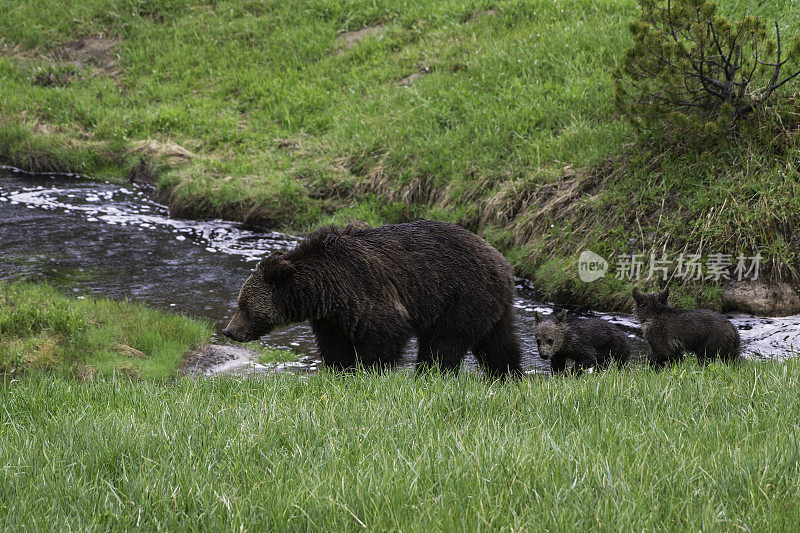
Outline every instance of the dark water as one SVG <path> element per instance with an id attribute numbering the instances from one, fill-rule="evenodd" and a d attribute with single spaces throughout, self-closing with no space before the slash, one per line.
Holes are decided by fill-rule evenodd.
<path id="1" fill-rule="evenodd" d="M 258 233 L 244 229 L 238 224 L 219 220 L 191 221 L 170 218 L 167 208 L 150 200 L 146 191 L 133 186 L 126 187 L 65 176 L 32 176 L 8 170 L 0 170 L 0 279 L 24 279 L 50 282 L 79 297 L 99 295 L 145 302 L 154 307 L 182 313 L 209 321 L 220 331 L 231 315 L 240 286 L 263 255 L 274 250 L 291 248 L 298 238 L 278 233 Z M 783 355 L 800 346 L 800 317 L 762 318 L 741 315 L 732 318 L 740 329 L 746 350 L 764 355 Z M 544 370 L 548 365 L 537 356 L 533 334 L 533 312 L 552 313 L 552 306 L 534 301 L 532 290 L 520 279 L 516 301 L 519 331 L 528 370 Z M 301 366 L 314 366 L 316 350 L 309 324 L 302 323 L 274 332 L 262 339 L 267 345 L 294 350 L 302 360 Z M 646 345 L 638 336 L 638 325 L 631 317 L 623 315 L 596 314 L 621 326 L 629 334 L 639 357 L 645 353 Z M 414 343 L 407 350 L 406 362 L 413 362 Z"/>

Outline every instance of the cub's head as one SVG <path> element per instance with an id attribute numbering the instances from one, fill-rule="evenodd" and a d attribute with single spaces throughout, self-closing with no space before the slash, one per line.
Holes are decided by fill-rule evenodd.
<path id="1" fill-rule="evenodd" d="M 649 317 L 654 316 L 668 309 L 669 287 L 657 293 L 644 293 L 637 288 L 633 288 L 632 293 L 635 304 L 635 311 L 638 318 L 642 321 Z"/>
<path id="2" fill-rule="evenodd" d="M 275 252 L 267 258 L 261 261 L 244 284 L 238 297 L 237 310 L 222 334 L 238 342 L 245 342 L 254 340 L 268 333 L 276 326 L 288 323 L 282 299 L 277 297 L 277 293 L 283 292 L 288 282 L 294 274 L 295 269 L 293 264 L 285 258 L 282 252 Z"/>
<path id="3" fill-rule="evenodd" d="M 559 353 L 565 345 L 568 327 L 566 320 L 566 311 L 562 310 L 556 314 L 546 317 L 535 311 L 535 323 L 534 332 L 540 357 L 545 360 L 552 358 L 555 354 Z"/>

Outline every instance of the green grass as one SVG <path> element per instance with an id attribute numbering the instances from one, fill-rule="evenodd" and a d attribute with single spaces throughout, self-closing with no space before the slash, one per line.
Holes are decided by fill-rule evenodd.
<path id="1" fill-rule="evenodd" d="M 298 358 L 298 354 L 288 349 L 280 349 L 267 346 L 258 341 L 251 341 L 242 345 L 258 354 L 257 362 L 262 364 L 277 363 L 292 361 L 296 361 Z"/>
<path id="2" fill-rule="evenodd" d="M 612 260 L 627 252 L 684 251 L 768 254 L 772 274 L 796 283 L 800 272 L 796 167 L 797 135 L 791 134 L 779 142 L 756 121 L 737 139 L 705 146 L 650 138 L 634 131 L 613 106 L 612 74 L 630 41 L 626 25 L 637 15 L 634 0 L 471 1 L 308 0 L 304 2 L 193 0 L 119 2 L 114 1 L 6 2 L 0 9 L 0 160 L 28 168 L 72 169 L 98 175 L 122 174 L 144 154 L 158 164 L 162 198 L 181 216 L 223 216 L 261 226 L 301 231 L 320 224 L 360 219 L 375 224 L 426 217 L 454 221 L 482 234 L 506 253 L 518 272 L 532 278 L 547 297 L 617 309 L 629 307 L 629 284 L 607 280 L 587 286 L 577 280 L 575 262 L 581 249 L 590 248 Z M 722 11 L 739 18 L 746 12 L 781 22 L 784 36 L 797 32 L 798 7 L 790 1 L 723 1 Z M 101 34 L 118 58 L 111 69 L 61 60 L 64 43 Z M 708 283 L 685 287 L 687 300 L 719 308 L 720 287 Z M 377 29 L 348 48 L 342 33 L 365 28 Z M 176 143 L 194 154 L 187 160 L 171 143 Z M 425 73 L 409 84 L 401 81 L 420 71 Z"/>
<path id="3" fill-rule="evenodd" d="M 68 298 L 49 285 L 0 282 L 0 373 L 13 375 L 26 372 L 45 372 L 62 376 L 76 375 L 85 378 L 119 372 L 124 372 L 132 376 L 161 380 L 174 377 L 187 350 L 204 343 L 211 337 L 212 331 L 209 325 L 177 315 L 154 311 L 140 304 L 113 301 L 106 299 L 80 299 Z"/>
<path id="4" fill-rule="evenodd" d="M 305 380 L 290 376 L 265 379 L 178 380 L 168 386 L 116 376 L 87 384 L 61 378 L 3 382 L 0 394 L 0 522 L 11 528 L 103 530 L 113 529 L 304 530 L 538 530 L 681 530 L 782 531 L 794 529 L 800 518 L 800 447 L 797 418 L 800 407 L 800 362 L 794 359 L 780 363 L 748 363 L 733 367 L 687 363 L 660 374 L 640 368 L 572 379 L 528 378 L 516 383 L 491 383 L 479 376 L 336 374 L 323 372 Z"/>

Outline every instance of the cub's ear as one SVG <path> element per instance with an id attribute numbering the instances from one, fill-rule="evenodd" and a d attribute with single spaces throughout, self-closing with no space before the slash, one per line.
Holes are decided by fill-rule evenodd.
<path id="1" fill-rule="evenodd" d="M 560 310 L 555 316 L 557 321 L 562 322 L 565 320 L 567 313 L 567 311 L 565 310 Z"/>
<path id="2" fill-rule="evenodd" d="M 535 311 L 534 314 L 534 318 L 536 323 L 540 323 L 541 322 L 543 318 L 542 314 L 537 311 Z"/>
<path id="3" fill-rule="evenodd" d="M 661 302 L 665 304 L 667 303 L 669 295 L 669 287 L 665 287 L 658 295 L 658 297 Z"/>
<path id="4" fill-rule="evenodd" d="M 632 295 L 634 299 L 634 300 L 637 304 L 641 302 L 643 300 L 644 294 L 636 287 L 635 286 L 632 290 Z"/>

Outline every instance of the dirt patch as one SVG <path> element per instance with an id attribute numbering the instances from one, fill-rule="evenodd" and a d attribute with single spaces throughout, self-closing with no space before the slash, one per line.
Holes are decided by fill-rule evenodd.
<path id="1" fill-rule="evenodd" d="M 489 9 L 485 10 L 478 11 L 472 14 L 467 18 L 466 22 L 472 22 L 482 18 L 489 17 L 493 17 L 497 15 L 496 9 Z"/>
<path id="2" fill-rule="evenodd" d="M 408 86 L 412 85 L 415 81 L 423 76 L 423 72 L 414 72 L 398 81 L 398 85 L 403 86 Z"/>
<path id="3" fill-rule="evenodd" d="M 300 147 L 300 142 L 290 139 L 278 138 L 274 139 L 275 147 L 280 150 L 297 151 Z"/>
<path id="4" fill-rule="evenodd" d="M 48 136 L 52 135 L 57 132 L 55 131 L 55 127 L 47 124 L 36 121 L 31 127 L 31 130 L 35 135 Z"/>
<path id="5" fill-rule="evenodd" d="M 90 66 L 109 76 L 114 76 L 120 72 L 116 68 L 118 57 L 114 50 L 116 40 L 99 35 L 85 37 L 63 44 L 53 52 L 53 58 L 57 61 L 64 63 L 70 63 L 77 67 L 85 68 Z"/>
<path id="6" fill-rule="evenodd" d="M 19 44 L 8 43 L 5 37 L 0 37 L 0 56 L 7 56 L 28 61 L 35 59 L 35 55 L 32 50 L 28 50 L 21 48 Z"/>
<path id="7" fill-rule="evenodd" d="M 180 370 L 182 374 L 195 377 L 225 374 L 246 374 L 254 372 L 260 373 L 266 368 L 256 362 L 259 354 L 241 346 L 208 344 L 186 353 Z"/>
<path id="8" fill-rule="evenodd" d="M 179 165 L 187 163 L 197 155 L 183 147 L 169 140 L 161 141 L 151 139 L 149 140 L 139 141 L 132 144 L 132 148 L 130 152 L 151 158 L 163 160 L 171 166 Z"/>
<path id="9" fill-rule="evenodd" d="M 78 379 L 85 382 L 89 382 L 93 381 L 97 374 L 97 371 L 95 367 L 87 366 L 83 366 L 85 367 L 80 367 L 75 370 L 75 374 Z"/>
<path id="10" fill-rule="evenodd" d="M 380 34 L 385 30 L 385 26 L 381 25 L 367 27 L 352 31 L 344 32 L 337 35 L 336 39 L 344 48 L 340 48 L 338 52 L 342 54 L 345 49 L 349 49 L 355 46 L 367 36 L 375 36 Z"/>
<path id="11" fill-rule="evenodd" d="M 64 65 L 50 65 L 39 69 L 34 77 L 33 84 L 43 87 L 66 87 L 78 74 L 78 69 L 72 64 Z"/>
<path id="12" fill-rule="evenodd" d="M 432 70 L 429 66 L 423 66 L 419 70 L 408 75 L 398 81 L 398 86 L 410 86 L 420 78 L 425 75 L 429 74 Z"/>
<path id="13" fill-rule="evenodd" d="M 148 358 L 146 354 L 136 349 L 124 344 L 116 344 L 111 348 L 115 353 L 131 358 L 144 359 Z"/>

